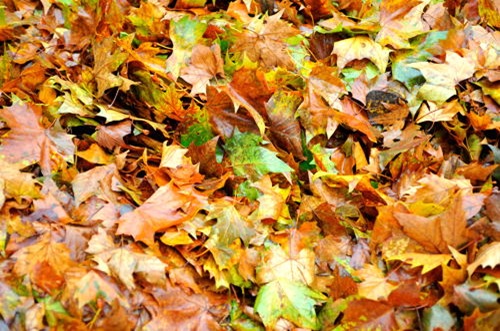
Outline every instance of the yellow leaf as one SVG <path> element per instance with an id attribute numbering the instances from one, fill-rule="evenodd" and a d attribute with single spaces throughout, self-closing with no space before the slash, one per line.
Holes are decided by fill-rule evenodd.
<path id="1" fill-rule="evenodd" d="M 313 251 L 309 249 L 303 249 L 298 252 L 298 254 L 289 254 L 280 247 L 276 246 L 268 250 L 266 254 L 264 265 L 257 270 L 257 282 L 262 283 L 268 283 L 286 275 L 289 280 L 303 283 L 309 285 L 314 281 L 315 273 L 315 255 Z"/>
<path id="2" fill-rule="evenodd" d="M 359 295 L 369 299 L 376 300 L 386 299 L 389 295 L 397 286 L 394 285 L 388 282 L 387 278 L 384 274 L 381 269 L 377 267 L 370 264 L 365 264 L 362 269 L 356 270 L 353 275 L 362 279 L 362 282 L 358 284 L 358 293 Z"/>
<path id="3" fill-rule="evenodd" d="M 374 63 L 382 74 L 384 73 L 388 64 L 389 59 L 390 49 L 386 48 L 375 42 L 371 38 L 364 36 L 357 36 L 352 38 L 342 40 L 335 43 L 334 46 L 333 53 L 337 55 L 337 66 L 342 69 L 345 65 L 354 60 L 368 59 Z"/>
<path id="4" fill-rule="evenodd" d="M 412 268 L 423 266 L 422 275 L 440 266 L 446 265 L 452 257 L 450 254 L 433 254 L 411 253 L 405 253 L 390 257 L 388 260 L 399 260 L 411 264 Z"/>
<path id="5" fill-rule="evenodd" d="M 470 277 L 476 269 L 480 266 L 485 268 L 488 267 L 494 268 L 500 264 L 500 242 L 493 242 L 493 243 L 483 246 L 480 250 L 474 262 L 467 267 L 467 270 Z"/>

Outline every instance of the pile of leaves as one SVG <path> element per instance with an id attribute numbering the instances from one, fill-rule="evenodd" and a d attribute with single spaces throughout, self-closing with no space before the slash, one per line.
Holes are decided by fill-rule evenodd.
<path id="1" fill-rule="evenodd" d="M 500 81 L 500 15 L 494 1 L 388 0 L 377 1 L 269 0 L 215 1 L 195 0 L 1 0 L 0 11 L 0 329 L 27 330 L 293 330 L 377 330 L 441 329 L 493 330 L 499 323 L 500 207 L 499 179 Z"/>

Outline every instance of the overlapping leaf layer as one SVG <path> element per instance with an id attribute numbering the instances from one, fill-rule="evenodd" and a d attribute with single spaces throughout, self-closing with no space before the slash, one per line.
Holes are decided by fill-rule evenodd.
<path id="1" fill-rule="evenodd" d="M 261 0 L 222 1 L 188 0 L 1 0 L 0 9 L 0 329 L 25 330 L 447 330 L 494 330 L 499 320 L 500 211 L 499 170 L 500 15 L 495 1 L 385 0 L 379 1 Z"/>

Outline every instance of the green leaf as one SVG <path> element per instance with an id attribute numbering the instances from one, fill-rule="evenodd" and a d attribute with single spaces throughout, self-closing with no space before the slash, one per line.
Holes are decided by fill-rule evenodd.
<path id="1" fill-rule="evenodd" d="M 214 137 L 214 135 L 211 129 L 211 126 L 208 120 L 208 115 L 205 109 L 201 109 L 194 117 L 195 121 L 192 125 L 187 128 L 187 133 L 181 135 L 181 143 L 184 147 L 188 147 L 192 143 L 197 146 L 200 146 L 207 142 Z"/>
<path id="2" fill-rule="evenodd" d="M 207 28 L 207 24 L 197 19 L 192 19 L 186 15 L 177 21 L 173 20 L 170 23 L 170 28 L 169 35 L 173 45 L 173 52 L 167 61 L 167 70 L 173 74 L 175 79 L 179 76 L 181 70 L 186 64 L 191 55 L 191 50 L 196 44 L 200 42 L 204 33 Z"/>
<path id="3" fill-rule="evenodd" d="M 226 148 L 229 154 L 229 158 L 232 164 L 235 175 L 240 176 L 246 176 L 253 180 L 255 180 L 266 174 L 271 172 L 276 173 L 289 172 L 293 170 L 284 162 L 277 157 L 275 153 L 261 146 L 262 138 L 258 135 L 246 132 L 242 133 L 235 131 L 232 137 L 227 141 Z"/>
<path id="4" fill-rule="evenodd" d="M 447 309 L 440 305 L 434 305 L 434 306 L 424 311 L 423 322 L 424 330 L 450 330 L 454 328 L 456 322 L 454 318 L 451 314 Z"/>
<path id="5" fill-rule="evenodd" d="M 316 330 L 321 327 L 315 312 L 315 306 L 319 300 L 324 300 L 326 299 L 322 294 L 311 289 L 305 285 L 299 282 L 293 282 L 287 279 L 279 278 L 261 287 L 258 293 L 255 304 L 255 310 L 260 316 L 263 322 L 266 327 L 272 329 L 275 325 L 279 318 L 284 318 L 300 327 Z"/>
<path id="6" fill-rule="evenodd" d="M 236 253 L 234 243 L 237 239 L 241 239 L 244 244 L 248 245 L 250 240 L 255 236 L 256 232 L 253 228 L 248 225 L 233 205 L 224 202 L 217 205 L 207 216 L 207 220 L 217 219 L 217 223 L 211 228 L 210 236 L 205 245 L 211 252 L 216 262 L 220 269 L 227 268 L 228 270 L 231 266 L 230 261 L 234 254 Z"/>

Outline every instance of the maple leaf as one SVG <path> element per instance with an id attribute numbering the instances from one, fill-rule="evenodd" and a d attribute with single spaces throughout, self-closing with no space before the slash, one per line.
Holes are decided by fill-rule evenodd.
<path id="1" fill-rule="evenodd" d="M 248 245 L 250 241 L 257 233 L 239 213 L 233 205 L 222 201 L 217 202 L 219 203 L 212 204 L 206 220 L 217 219 L 217 223 L 211 227 L 209 238 L 205 244 L 206 247 L 211 251 L 218 266 L 222 269 L 230 267 L 229 263 L 231 259 L 235 254 L 234 248 L 235 248 L 234 244 L 237 239 L 241 239 L 245 245 Z"/>
<path id="2" fill-rule="evenodd" d="M 469 57 L 463 57 L 454 52 L 446 51 L 446 61 L 443 63 L 437 63 L 419 62 L 410 64 L 408 65 L 421 71 L 427 82 L 419 89 L 419 95 L 424 99 L 436 102 L 436 103 L 441 104 L 451 97 L 456 94 L 455 86 L 461 81 L 470 78 L 476 70 L 477 63 Z"/>
<path id="3" fill-rule="evenodd" d="M 467 267 L 467 271 L 470 277 L 479 266 L 486 268 L 488 267 L 495 268 L 500 264 L 500 242 L 494 242 L 489 244 L 482 246 L 474 262 Z"/>
<path id="4" fill-rule="evenodd" d="M 290 217 L 286 204 L 286 200 L 290 193 L 290 188 L 282 189 L 278 185 L 272 186 L 272 182 L 268 175 L 267 175 L 251 185 L 256 188 L 263 193 L 263 194 L 256 199 L 259 201 L 259 208 L 249 217 L 254 220 L 271 219 L 287 223 Z"/>
<path id="5" fill-rule="evenodd" d="M 132 122 L 129 120 L 124 120 L 115 124 L 105 125 L 101 125 L 96 127 L 96 139 L 99 145 L 111 150 L 118 146 L 121 147 L 128 147 L 123 138 L 127 135 L 131 133 Z"/>
<path id="6" fill-rule="evenodd" d="M 216 44 L 211 47 L 197 44 L 193 48 L 190 63 L 190 65 L 180 70 L 180 77 L 190 84 L 192 85 L 190 94 L 193 95 L 206 92 L 206 87 L 212 78 L 216 78 L 218 75 L 224 77 L 223 61 L 221 57 L 220 45 Z"/>
<path id="7" fill-rule="evenodd" d="M 343 311 L 342 326 L 348 329 L 352 329 L 354 328 L 362 330 L 393 330 L 400 329 L 394 312 L 394 308 L 385 303 L 377 301 L 362 298 L 349 302 L 347 308 Z"/>
<path id="8" fill-rule="evenodd" d="M 353 275 L 363 280 L 358 284 L 358 294 L 368 299 L 377 300 L 381 300 L 386 299 L 389 295 L 397 286 L 389 282 L 387 277 L 380 268 L 370 264 L 365 264 L 362 268 L 354 271 Z"/>
<path id="9" fill-rule="evenodd" d="M 303 283 L 310 286 L 313 282 L 315 277 L 315 263 L 314 252 L 310 249 L 305 248 L 295 253 L 287 253 L 279 246 L 272 246 L 265 254 L 264 261 L 257 269 L 257 281 L 260 283 L 269 283 L 287 275 L 290 281 Z"/>
<path id="10" fill-rule="evenodd" d="M 405 254 L 400 254 L 389 257 L 387 260 L 399 260 L 411 264 L 412 268 L 418 267 L 422 266 L 422 275 L 440 266 L 445 266 L 449 262 L 452 257 L 450 254 L 433 254 L 411 253 L 403 253 Z"/>
<path id="11" fill-rule="evenodd" d="M 284 162 L 277 157 L 275 153 L 263 147 L 259 146 L 262 141 L 261 137 L 252 133 L 245 132 L 241 133 L 237 130 L 227 142 L 225 147 L 229 154 L 230 161 L 233 165 L 234 173 L 239 176 L 247 176 L 252 179 L 256 179 L 270 172 L 285 173 L 293 170 Z"/>
<path id="12" fill-rule="evenodd" d="M 227 92 L 233 101 L 236 109 L 242 106 L 249 111 L 259 128 L 261 128 L 260 122 L 267 118 L 266 115 L 266 104 L 273 93 L 273 88 L 270 84 L 272 83 L 272 79 L 266 77 L 264 71 L 258 68 L 256 69 L 250 66 L 246 68 L 246 66 L 233 73 L 233 78 L 227 87 Z M 262 119 L 258 118 L 259 115 Z"/>
<path id="13" fill-rule="evenodd" d="M 179 188 L 172 182 L 161 187 L 139 207 L 130 212 L 123 215 L 119 220 L 119 225 L 117 230 L 117 234 L 132 235 L 134 239 L 142 241 L 149 245 L 153 245 L 155 232 L 164 230 L 172 226 L 180 224 L 193 218 L 197 214 L 199 210 L 207 206 L 207 197 L 201 194 L 190 186 Z"/>
<path id="14" fill-rule="evenodd" d="M 287 319 L 300 327 L 316 330 L 320 328 L 320 324 L 314 309 L 315 306 L 319 301 L 327 299 L 322 294 L 311 289 L 302 283 L 283 278 L 278 278 L 261 287 L 257 295 L 254 307 L 256 312 L 260 315 L 265 326 L 271 328 L 275 326 L 279 318 L 282 317 Z M 275 308 L 280 306 L 280 310 Z"/>
<path id="15" fill-rule="evenodd" d="M 0 177 L 1 182 L 0 187 L 0 192 L 3 196 L 3 202 L 0 197 L 0 210 L 6 200 L 11 198 L 16 199 L 19 203 L 24 198 L 30 197 L 31 198 L 37 198 L 41 196 L 37 181 L 34 179 L 32 174 L 20 171 L 22 165 L 15 165 L 4 160 L 5 159 L 0 158 L 0 170 L 1 168 Z"/>
<path id="16" fill-rule="evenodd" d="M 406 234 L 419 243 L 430 253 L 443 253 L 448 251 L 446 244 L 442 237 L 441 230 L 438 219 L 434 218 L 427 218 L 413 214 L 397 212 L 394 215 Z"/>
<path id="17" fill-rule="evenodd" d="M 266 104 L 266 108 L 270 123 L 269 130 L 271 133 L 271 140 L 276 141 L 276 144 L 285 150 L 290 152 L 297 158 L 302 159 L 304 158 L 301 138 L 301 130 L 299 122 L 295 118 L 295 112 L 301 100 L 298 96 L 280 91 L 272 96 Z"/>
<path id="18" fill-rule="evenodd" d="M 76 300 L 77 308 L 81 309 L 85 305 L 97 301 L 100 297 L 110 304 L 116 300 L 124 307 L 128 309 L 130 305 L 123 295 L 114 284 L 110 282 L 101 276 L 94 270 L 87 271 L 79 269 L 67 274 L 67 285 L 63 295 L 63 299 L 72 299 Z"/>
<path id="19" fill-rule="evenodd" d="M 109 164 L 105 166 L 98 166 L 88 171 L 79 174 L 73 179 L 72 184 L 75 200 L 77 206 L 94 196 L 104 201 L 112 202 L 116 202 L 117 196 L 116 189 L 120 182 L 119 179 L 120 178 L 115 164 Z"/>
<path id="20" fill-rule="evenodd" d="M 94 65 L 93 72 L 97 85 L 97 90 L 96 97 L 100 98 L 108 88 L 121 87 L 124 83 L 125 79 L 112 73 L 117 70 L 127 58 L 128 54 L 121 51 L 122 50 L 117 49 L 112 38 L 107 38 L 93 45 Z"/>
<path id="21" fill-rule="evenodd" d="M 211 330 L 218 331 L 223 329 L 218 322 L 227 316 L 227 307 L 223 306 L 226 301 L 225 297 L 212 294 L 207 291 L 204 295 L 198 294 L 188 295 L 180 288 L 167 285 L 166 288 L 160 288 L 152 289 L 152 294 L 155 300 L 147 303 L 147 308 L 150 312 L 152 316 L 152 320 L 145 324 L 143 328 L 145 331 L 166 330 L 191 330 L 196 331 Z"/>
<path id="22" fill-rule="evenodd" d="M 94 255 L 93 259 L 98 263 L 98 269 L 110 275 L 114 273 L 126 286 L 131 291 L 136 288 L 133 274 L 136 273 L 144 276 L 147 281 L 154 284 L 162 284 L 166 281 L 165 270 L 166 265 L 156 257 L 131 251 L 125 247 L 120 248 L 116 248 L 110 236 L 106 234 L 105 230 L 99 227 L 98 233 L 89 240 L 86 252 Z"/>
<path id="23" fill-rule="evenodd" d="M 133 47 L 134 33 L 129 35 L 123 38 L 115 39 L 115 42 L 124 50 L 128 52 L 130 56 L 128 57 L 127 62 L 135 61 L 143 64 L 146 69 L 159 76 L 167 79 L 171 79 L 168 74 L 165 70 L 165 60 L 160 57 L 162 53 L 161 49 L 153 46 L 152 43 L 148 42 L 141 43 L 137 48 Z"/>
<path id="24" fill-rule="evenodd" d="M 63 273 L 75 264 L 70 257 L 69 250 L 65 244 L 54 242 L 48 232 L 38 242 L 20 249 L 12 255 L 17 260 L 13 270 L 16 275 L 20 276 L 29 275 L 40 270 L 38 267 L 38 263 L 45 263 L 52 268 L 54 272 L 60 275 L 65 274 Z"/>
<path id="25" fill-rule="evenodd" d="M 169 35 L 173 45 L 173 52 L 167 60 L 167 69 L 173 76 L 175 81 L 178 78 L 182 68 L 186 67 L 187 61 L 190 57 L 193 49 L 200 41 L 207 27 L 207 24 L 195 19 L 193 19 L 186 15 L 179 19 L 170 21 L 170 26 Z"/>
<path id="26" fill-rule="evenodd" d="M 234 104 L 229 94 L 224 91 L 219 91 L 214 87 L 209 86 L 207 89 L 207 102 L 206 107 L 213 130 L 222 137 L 225 138 L 231 137 L 236 128 L 241 132 L 250 132 L 259 133 L 262 129 L 257 126 L 255 121 L 249 113 L 243 109 L 241 109 L 237 112 L 235 112 Z M 262 124 L 265 130 L 265 125 L 262 119 Z M 261 119 L 263 118 L 259 115 Z"/>
<path id="27" fill-rule="evenodd" d="M 32 103 L 16 103 L 9 107 L 5 107 L 0 110 L 0 116 L 11 130 L 1 138 L 2 144 L 0 147 L 0 151 L 5 160 L 11 163 L 17 164 L 30 165 L 39 162 L 43 172 L 49 174 L 52 169 L 57 169 L 60 163 L 64 161 L 73 162 L 74 147 L 72 141 L 72 137 L 56 127 L 49 129 L 45 129 L 40 123 L 40 119 L 42 115 L 42 108 Z"/>
<path id="28" fill-rule="evenodd" d="M 295 66 L 290 55 L 288 48 L 289 45 L 286 40 L 299 34 L 299 31 L 286 22 L 280 19 L 283 13 L 283 10 L 274 15 L 262 18 L 256 17 L 249 23 L 247 29 L 243 32 L 236 34 L 237 40 L 231 50 L 243 52 L 254 62 L 259 62 L 263 67 L 268 68 L 276 67 L 280 66 L 288 69 L 293 70 Z"/>
<path id="29" fill-rule="evenodd" d="M 333 53 L 337 55 L 337 66 L 342 69 L 350 62 L 354 60 L 369 59 L 376 65 L 380 73 L 384 73 L 388 65 L 390 50 L 373 41 L 371 38 L 364 36 L 357 36 L 352 38 L 342 40 L 335 43 L 334 46 Z"/>
<path id="30" fill-rule="evenodd" d="M 381 28 L 376 37 L 377 42 L 384 46 L 390 45 L 397 49 L 406 48 L 410 47 L 409 39 L 425 32 L 426 31 L 422 15 L 425 8 L 430 0 L 400 0 L 382 1 L 380 8 L 380 20 Z"/>

